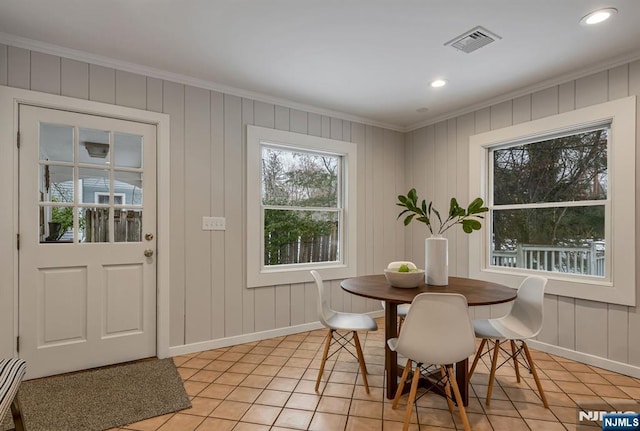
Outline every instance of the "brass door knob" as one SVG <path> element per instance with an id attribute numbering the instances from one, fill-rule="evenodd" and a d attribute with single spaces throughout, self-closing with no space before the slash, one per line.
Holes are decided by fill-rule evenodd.
<path id="1" fill-rule="evenodd" d="M 151 241 L 154 237 L 155 236 L 151 233 L 147 233 L 145 234 L 145 238 L 147 241 Z"/>
<path id="2" fill-rule="evenodd" d="M 147 257 L 149 257 L 153 256 L 154 252 L 152 249 L 147 249 L 144 251 L 144 255 Z"/>

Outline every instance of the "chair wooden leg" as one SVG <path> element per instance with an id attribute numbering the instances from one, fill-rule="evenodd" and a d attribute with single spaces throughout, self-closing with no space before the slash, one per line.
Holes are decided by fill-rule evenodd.
<path id="1" fill-rule="evenodd" d="M 519 366 L 516 354 L 517 348 L 514 340 L 510 340 L 511 349 L 515 371 L 517 382 L 519 383 L 521 382 L 519 370 Z"/>
<path id="2" fill-rule="evenodd" d="M 468 376 L 470 380 L 475 370 L 475 368 L 479 360 L 479 359 L 482 355 L 482 351 L 488 340 L 483 338 L 479 347 L 477 351 L 471 367 Z"/>
<path id="3" fill-rule="evenodd" d="M 315 390 L 317 393 L 320 384 L 328 354 L 330 346 L 333 336 L 333 330 L 329 330 L 327 334 L 323 355 L 316 383 Z"/>
<path id="4" fill-rule="evenodd" d="M 544 406 L 548 410 L 549 406 L 547 401 L 542 387 L 536 370 L 531 356 L 527 345 L 525 341 L 522 341 L 522 344 L 526 357 L 528 363 L 536 384 Z"/>
<path id="5" fill-rule="evenodd" d="M 398 334 L 399 334 L 403 324 L 404 320 L 404 318 L 402 317 L 399 318 L 398 329 Z"/>
<path id="6" fill-rule="evenodd" d="M 408 377 L 409 373 L 411 369 L 412 360 L 408 359 L 406 364 L 404 368 L 402 376 L 397 388 L 392 405 L 392 409 L 396 409 L 400 398 L 403 392 L 405 383 Z"/>
<path id="7" fill-rule="evenodd" d="M 496 339 L 494 345 L 494 350 L 492 360 L 491 370 L 489 380 L 488 389 L 487 387 L 486 405 L 489 406 L 494 383 L 499 351 L 500 341 Z"/>
<path id="8" fill-rule="evenodd" d="M 19 402 L 16 395 L 11 405 L 12 415 L 14 423 L 14 431 L 25 431 Z"/>
<path id="9" fill-rule="evenodd" d="M 405 412 L 405 418 L 403 427 L 403 431 L 407 431 L 409 426 L 411 416 L 416 396 L 417 390 L 418 385 L 421 373 L 421 365 L 423 364 L 418 363 L 415 368 L 408 400 L 407 401 L 407 406 Z"/>
<path id="10" fill-rule="evenodd" d="M 453 415 L 453 403 L 452 398 L 451 387 L 449 381 L 449 377 L 446 371 L 445 365 L 440 367 L 441 375 L 443 378 L 444 387 L 447 398 L 447 402 L 449 410 Z"/>
<path id="11" fill-rule="evenodd" d="M 366 392 L 368 394 L 370 393 L 369 388 L 367 377 L 367 373 L 368 373 L 364 359 L 364 357 L 357 332 L 353 330 L 353 337 L 357 353 L 358 359 L 363 380 Z"/>
<path id="12" fill-rule="evenodd" d="M 448 367 L 447 365 L 448 373 L 448 382 L 451 386 L 455 395 L 458 407 L 465 431 L 470 431 L 470 426 L 464 405 L 456 379 L 453 372 L 453 368 L 450 364 Z"/>

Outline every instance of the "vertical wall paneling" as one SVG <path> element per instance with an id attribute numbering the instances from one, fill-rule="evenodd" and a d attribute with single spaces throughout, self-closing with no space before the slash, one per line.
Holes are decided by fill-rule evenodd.
<path id="1" fill-rule="evenodd" d="M 9 46 L 7 54 L 8 67 L 7 68 L 7 85 L 11 87 L 30 89 L 30 51 L 20 48 Z"/>
<path id="2" fill-rule="evenodd" d="M 115 77 L 116 81 L 115 92 L 115 96 L 116 104 L 141 109 L 146 109 L 146 79 L 144 76 L 128 72 L 116 70 Z"/>
<path id="3" fill-rule="evenodd" d="M 458 175 L 457 166 L 458 155 L 457 150 L 456 121 L 453 119 L 443 123 L 446 137 L 446 146 L 447 150 L 446 157 L 446 169 L 448 181 L 447 181 L 445 205 L 442 210 L 448 214 L 450 198 L 455 196 L 461 205 L 467 206 L 467 198 L 457 195 L 458 183 L 460 179 Z M 462 230 L 459 224 L 448 231 L 449 265 L 449 275 L 453 276 L 457 276 L 459 272 L 460 261 L 458 257 L 458 244 L 459 238 L 466 235 Z"/>
<path id="4" fill-rule="evenodd" d="M 244 288 L 244 297 L 253 296 L 255 315 L 255 331 L 263 331 L 275 328 L 275 286 L 266 286 L 253 289 Z M 275 105 L 261 102 L 254 102 L 254 124 L 258 126 L 271 128 L 275 127 Z M 243 123 L 249 122 L 244 117 L 244 109 L 243 112 Z M 243 132 L 246 133 L 246 128 L 243 127 Z M 242 142 L 246 142 L 245 138 Z M 247 219 L 247 223 L 251 222 Z"/>
<path id="5" fill-rule="evenodd" d="M 241 181 L 236 184 L 244 184 L 246 177 L 244 171 L 246 156 L 246 135 L 247 125 L 252 124 L 263 125 L 256 123 L 255 116 L 256 110 L 259 114 L 259 120 L 265 122 L 273 127 L 273 105 L 268 104 L 243 98 L 241 104 L 242 114 L 241 112 L 240 149 L 240 154 L 242 162 L 241 177 Z M 255 324 L 255 289 L 247 289 L 243 282 L 240 287 L 242 298 L 242 323 L 243 333 L 249 333 L 254 332 Z M 246 238 L 244 234 L 246 224 L 251 220 L 245 220 L 244 209 L 244 187 L 238 187 L 238 195 L 241 199 L 240 206 L 241 211 L 239 220 L 244 220 L 242 223 L 242 235 L 237 238 L 242 238 L 241 244 L 246 244 Z M 243 281 L 246 268 L 245 261 L 247 252 L 242 252 L 243 260 L 238 262 L 243 266 L 242 273 Z M 244 251 L 244 245 L 241 249 Z"/>
<path id="6" fill-rule="evenodd" d="M 513 120 L 515 109 L 513 101 L 509 100 L 496 105 L 490 106 L 490 124 L 491 130 L 495 130 L 509 126 L 513 124 Z"/>
<path id="7" fill-rule="evenodd" d="M 115 70 L 110 68 L 90 64 L 89 69 L 89 96 L 90 100 L 107 103 L 115 104 Z"/>
<path id="8" fill-rule="evenodd" d="M 576 327 L 576 350 L 604 358 L 606 359 L 608 346 L 607 339 L 608 330 L 607 309 L 607 304 L 579 299 L 575 299 L 575 305 Z"/>
<path id="9" fill-rule="evenodd" d="M 60 94 L 61 90 L 61 66 L 59 57 L 34 51 L 31 54 L 31 90 L 54 94 Z"/>
<path id="10" fill-rule="evenodd" d="M 469 201 L 477 197 L 470 194 L 468 189 L 469 179 L 469 136 L 473 135 L 474 125 L 474 115 L 470 113 L 456 119 L 456 133 L 457 159 L 456 174 L 458 178 L 456 192 L 456 196 Z M 458 266 L 457 271 L 458 275 L 463 277 L 468 276 L 469 271 L 468 267 L 469 261 L 469 237 L 466 235 L 458 235 L 457 242 L 457 250 Z"/>
<path id="11" fill-rule="evenodd" d="M 185 181 L 184 187 L 186 217 L 185 236 L 187 247 L 185 251 L 186 272 L 185 283 L 186 288 L 185 305 L 186 312 L 185 331 L 187 344 L 211 339 L 211 248 L 212 232 L 202 231 L 202 217 L 209 215 L 210 209 L 211 187 L 210 164 L 211 157 L 210 132 L 210 91 L 188 86 L 185 90 Z"/>
<path id="12" fill-rule="evenodd" d="M 64 96 L 73 97 L 83 99 L 89 99 L 89 64 L 84 62 L 63 58 L 61 60 L 61 86 L 60 93 Z"/>
<path id="13" fill-rule="evenodd" d="M 629 66 L 625 64 L 610 70 L 608 76 L 608 100 L 613 100 L 625 97 L 629 95 Z"/>
<path id="14" fill-rule="evenodd" d="M 244 164 L 242 148 L 242 102 L 239 97 L 224 94 L 224 163 L 225 167 L 224 200 L 226 223 L 226 236 L 229 240 L 225 242 L 225 270 L 224 275 L 225 297 L 225 309 L 233 311 L 225 314 L 225 337 L 243 334 L 243 313 L 236 310 L 243 310 L 242 294 L 244 275 L 243 253 L 245 237 L 242 232 L 243 206 L 243 170 L 238 168 Z"/>
<path id="15" fill-rule="evenodd" d="M 558 114 L 558 87 L 554 86 L 544 90 L 534 93 L 531 99 L 531 114 L 532 120 Z"/>
<path id="16" fill-rule="evenodd" d="M 576 108 L 575 93 L 575 81 L 572 81 L 559 85 L 559 104 L 558 102 L 559 113 L 566 112 L 572 110 Z"/>
<path id="17" fill-rule="evenodd" d="M 373 127 L 368 125 L 365 128 L 363 151 L 359 151 L 364 157 L 363 163 L 358 164 L 364 168 L 359 177 L 364 180 L 365 205 L 358 208 L 360 212 L 368 215 L 361 218 L 361 223 L 365 225 L 365 232 L 364 237 L 358 234 L 358 240 L 363 241 L 366 237 L 365 260 L 365 267 L 361 269 L 361 273 L 366 274 L 370 274 L 374 273 L 374 243 L 375 237 L 374 220 L 375 220 L 373 203 L 375 194 L 374 175 L 374 151 L 372 137 Z"/>
<path id="18" fill-rule="evenodd" d="M 162 97 L 163 99 L 163 84 L 162 80 L 155 78 L 150 77 L 146 79 L 146 109 L 150 111 L 157 112 L 163 112 Z"/>
<path id="19" fill-rule="evenodd" d="M 226 215 L 225 211 L 224 188 L 226 171 L 224 161 L 225 150 L 224 145 L 224 94 L 217 92 L 211 92 L 210 122 L 211 126 L 211 193 L 210 216 L 222 217 Z M 223 338 L 225 334 L 225 273 L 226 269 L 225 246 L 226 241 L 231 240 L 227 235 L 227 231 L 213 231 L 211 241 L 211 284 L 212 335 L 213 339 Z"/>
<path id="20" fill-rule="evenodd" d="M 357 180 L 357 206 L 358 210 L 357 237 L 357 244 L 350 244 L 350 247 L 357 247 L 357 270 L 359 275 L 367 274 L 368 244 L 371 238 L 368 234 L 367 211 L 367 202 L 368 194 L 366 160 L 366 146 L 365 142 L 366 128 L 363 124 L 357 123 L 353 123 L 351 129 L 351 142 L 357 143 L 357 167 L 358 171 Z M 351 309 L 355 312 L 364 312 L 366 309 L 366 302 L 364 298 L 352 295 L 351 302 Z"/>
<path id="21" fill-rule="evenodd" d="M 608 95 L 608 75 L 607 71 L 604 71 L 576 80 L 575 91 L 576 109 L 601 103 L 607 101 Z"/>
<path id="22" fill-rule="evenodd" d="M 559 346 L 572 350 L 576 348 L 575 332 L 576 332 L 575 301 L 573 298 L 562 297 L 558 297 L 558 334 Z"/>
<path id="23" fill-rule="evenodd" d="M 558 295 L 551 295 L 547 294 L 544 298 L 544 316 L 543 327 L 537 339 L 543 342 L 558 346 Z"/>
<path id="24" fill-rule="evenodd" d="M 170 155 L 171 159 L 170 172 L 171 183 L 170 188 L 171 203 L 170 218 L 171 267 L 170 276 L 170 345 L 175 346 L 185 344 L 185 251 L 186 247 L 185 238 L 185 155 L 184 134 L 185 127 L 184 116 L 185 112 L 184 99 L 184 85 L 163 81 L 163 106 L 164 112 L 170 115 Z"/>
<path id="25" fill-rule="evenodd" d="M 628 355 L 630 364 L 640 367 L 640 343 L 637 342 L 637 335 L 640 331 L 640 283 L 636 282 L 636 307 L 629 307 L 629 319 L 628 340 L 627 342 L 629 350 Z M 640 187 L 640 158 L 638 155 L 640 152 L 638 147 L 640 143 L 640 96 L 640 68 L 640 60 L 629 64 L 629 73 L 628 82 L 630 95 L 636 95 L 636 100 L 637 106 L 636 110 L 637 114 L 636 125 L 636 175 L 635 179 L 636 183 L 636 194 Z M 636 237 L 636 267 L 638 267 L 638 260 L 640 260 L 640 241 Z M 636 201 L 636 221 L 640 212 L 640 202 Z"/>
<path id="26" fill-rule="evenodd" d="M 623 363 L 628 363 L 629 355 L 629 343 L 628 345 L 629 336 L 628 332 L 629 328 L 629 318 L 628 307 L 615 304 L 605 304 L 608 310 L 606 314 L 608 317 L 606 338 L 608 345 L 608 349 L 607 358 Z"/>
<path id="27" fill-rule="evenodd" d="M 7 85 L 8 62 L 7 54 L 8 48 L 5 44 L 0 44 L 0 85 Z"/>
<path id="28" fill-rule="evenodd" d="M 289 117 L 290 125 L 290 131 L 298 133 L 307 134 L 308 132 L 308 115 L 306 112 L 293 109 L 291 109 Z"/>
<path id="29" fill-rule="evenodd" d="M 307 131 L 309 135 L 318 136 L 322 136 L 322 117 L 318 114 L 312 113 L 308 113 L 308 120 L 307 127 L 308 127 Z"/>
<path id="30" fill-rule="evenodd" d="M 513 108 L 512 120 L 513 124 L 517 124 L 529 121 L 531 120 L 531 95 L 527 95 L 514 99 L 512 104 Z"/>
<path id="31" fill-rule="evenodd" d="M 327 138 L 331 138 L 331 118 L 326 116 L 321 116 L 321 132 L 320 136 Z"/>

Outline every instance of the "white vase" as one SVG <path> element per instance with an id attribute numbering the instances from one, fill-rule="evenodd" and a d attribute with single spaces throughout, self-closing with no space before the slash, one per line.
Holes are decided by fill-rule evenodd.
<path id="1" fill-rule="evenodd" d="M 435 235 L 425 239 L 425 282 L 430 285 L 443 286 L 448 285 L 448 239 L 439 235 Z"/>

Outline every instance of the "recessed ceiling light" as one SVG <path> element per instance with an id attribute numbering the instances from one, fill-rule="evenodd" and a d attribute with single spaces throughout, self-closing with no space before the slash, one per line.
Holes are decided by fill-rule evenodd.
<path id="1" fill-rule="evenodd" d="M 430 83 L 431 87 L 437 88 L 445 86 L 447 84 L 447 80 L 441 79 L 437 79 L 433 81 Z"/>
<path id="2" fill-rule="evenodd" d="M 592 12 L 585 16 L 580 20 L 580 25 L 592 25 L 600 23 L 608 19 L 617 13 L 617 9 L 613 8 L 604 8 Z"/>

